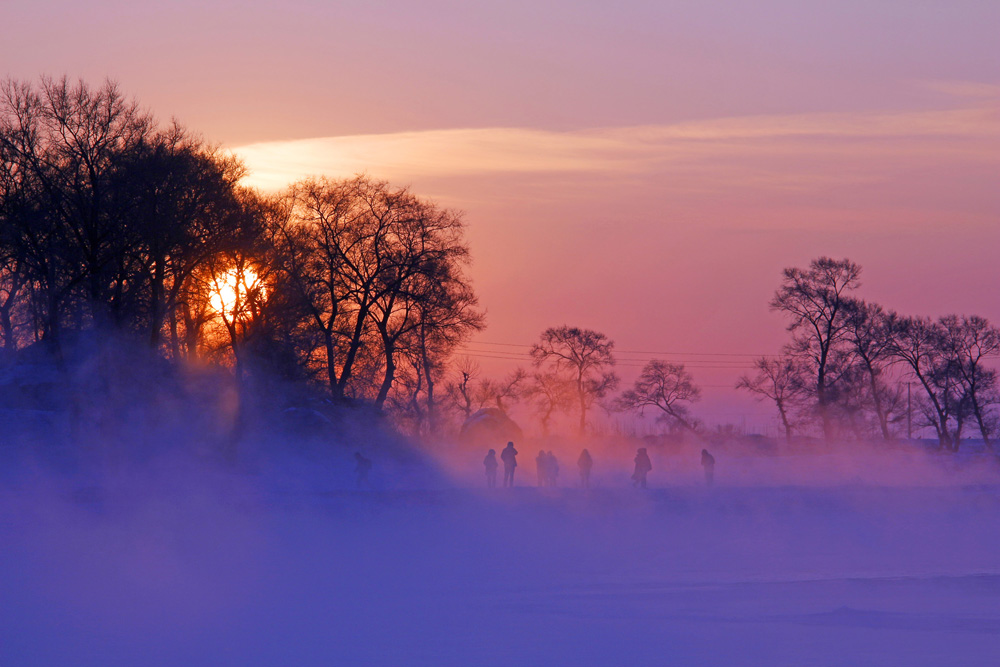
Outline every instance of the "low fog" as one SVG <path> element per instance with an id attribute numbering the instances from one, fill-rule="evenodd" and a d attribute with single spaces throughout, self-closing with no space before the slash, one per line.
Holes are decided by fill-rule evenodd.
<path id="1" fill-rule="evenodd" d="M 208 367 L 157 368 L 125 345 L 82 342 L 80 356 L 58 368 L 40 360 L 25 378 L 5 377 L 21 398 L 7 397 L 0 459 L 0 663 L 13 665 L 340 664 L 956 664 L 1000 658 L 1000 511 L 1000 471 L 994 455 L 968 447 L 961 455 L 941 454 L 925 443 L 783 447 L 774 443 L 555 438 L 519 440 L 514 488 L 486 488 L 483 446 L 453 441 L 410 442 L 366 409 L 331 408 L 267 382 L 237 389 L 228 375 Z M 540 450 L 553 451 L 561 467 L 556 487 L 538 488 L 534 460 Z M 647 447 L 652 465 L 647 489 L 635 488 L 630 477 L 638 447 Z M 594 456 L 591 488 L 581 489 L 576 462 L 583 446 Z M 699 455 L 707 446 L 716 460 L 714 485 L 707 486 Z M 358 487 L 355 451 L 373 461 L 369 479 Z"/>

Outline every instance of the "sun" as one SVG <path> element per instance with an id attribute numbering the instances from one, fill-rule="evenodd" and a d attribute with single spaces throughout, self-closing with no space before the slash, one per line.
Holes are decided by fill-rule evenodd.
<path id="1" fill-rule="evenodd" d="M 218 313 L 233 317 L 243 308 L 249 294 L 253 292 L 262 292 L 263 288 L 259 283 L 259 278 L 256 272 L 251 268 L 246 268 L 242 271 L 231 269 L 215 276 L 211 288 L 210 303 L 213 309 Z"/>

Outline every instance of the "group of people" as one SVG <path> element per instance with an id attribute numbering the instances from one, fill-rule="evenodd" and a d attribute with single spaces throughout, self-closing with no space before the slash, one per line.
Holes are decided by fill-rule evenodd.
<path id="1" fill-rule="evenodd" d="M 547 452 L 542 449 L 536 458 L 537 484 L 540 487 L 556 487 L 559 470 L 559 464 L 555 456 L 552 451 Z"/>
<path id="2" fill-rule="evenodd" d="M 518 453 L 514 447 L 513 442 L 508 442 L 506 447 L 501 453 L 500 458 L 504 465 L 504 474 L 503 487 L 509 487 L 513 486 L 514 472 L 517 466 L 516 457 Z M 499 464 L 497 460 L 495 449 L 490 449 L 484 460 L 488 488 L 495 488 L 498 468 Z"/>
<path id="3" fill-rule="evenodd" d="M 503 487 L 513 487 L 518 452 L 515 448 L 513 442 L 509 442 L 502 451 L 498 461 L 495 449 L 489 450 L 483 461 L 488 488 L 495 488 L 499 466 L 502 461 L 504 468 Z M 556 487 L 559 470 L 559 464 L 553 452 L 541 450 L 536 458 L 537 482 L 539 487 Z M 647 489 L 647 475 L 653 469 L 646 448 L 639 448 L 634 459 L 634 470 L 631 478 L 634 486 Z M 588 450 L 583 449 L 577 462 L 582 488 L 589 488 L 593 460 Z M 355 453 L 357 484 L 360 488 L 368 483 L 368 475 L 372 467 L 372 462 L 360 453 Z M 714 483 L 715 458 L 704 448 L 701 454 L 701 463 L 704 469 L 706 484 L 710 486 Z"/>
<path id="4" fill-rule="evenodd" d="M 536 458 L 537 482 L 539 487 L 557 487 L 559 464 L 553 452 L 541 450 Z M 634 470 L 631 478 L 634 486 L 647 489 L 647 475 L 653 468 L 646 448 L 639 448 L 634 459 Z M 508 442 L 506 447 L 502 450 L 500 458 L 504 465 L 504 487 L 513 487 L 514 473 L 517 466 L 517 452 L 512 441 Z M 581 488 L 589 488 L 591 471 L 593 467 L 593 460 L 588 450 L 583 449 L 577 463 L 580 476 Z M 495 488 L 499 463 L 494 449 L 490 449 L 484 460 L 488 488 Z M 704 448 L 701 454 L 701 464 L 704 469 L 706 484 L 710 486 L 714 483 L 714 474 L 715 458 Z"/>

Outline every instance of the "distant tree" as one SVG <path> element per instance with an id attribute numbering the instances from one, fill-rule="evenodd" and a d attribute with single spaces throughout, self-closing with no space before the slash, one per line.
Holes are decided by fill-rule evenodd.
<path id="1" fill-rule="evenodd" d="M 449 405 L 453 409 L 458 411 L 463 422 L 469 418 L 475 410 L 475 383 L 481 372 L 479 365 L 468 357 L 464 357 L 456 364 L 453 373 L 454 379 L 446 385 L 445 390 Z"/>
<path id="2" fill-rule="evenodd" d="M 525 394 L 525 386 L 528 376 L 525 370 L 521 368 L 517 368 L 499 380 L 491 379 L 486 379 L 481 382 L 477 393 L 480 406 L 491 403 L 506 414 L 511 403 L 515 403 Z"/>
<path id="3" fill-rule="evenodd" d="M 891 319 L 892 353 L 895 358 L 904 363 L 910 375 L 924 391 L 924 399 L 921 403 L 922 410 L 928 419 L 928 425 L 935 429 L 941 448 L 951 450 L 957 449 L 956 433 L 951 430 L 951 423 L 958 415 L 961 408 L 961 398 L 958 379 L 943 344 L 944 335 L 941 325 L 928 318 L 898 317 Z"/>
<path id="4" fill-rule="evenodd" d="M 884 379 L 892 360 L 892 337 L 889 323 L 892 316 L 879 305 L 856 300 L 846 319 L 844 341 L 853 355 L 856 363 L 860 366 L 866 387 L 865 394 L 875 415 L 882 438 L 887 441 L 892 438 L 890 427 L 890 409 L 894 402 L 894 389 Z"/>
<path id="5" fill-rule="evenodd" d="M 986 360 L 1000 354 L 1000 331 L 984 318 L 976 316 L 964 317 L 949 315 L 940 319 L 942 345 L 949 358 L 952 372 L 960 381 L 964 398 L 986 445 L 992 449 L 991 435 L 995 426 L 991 408 L 1000 402 L 996 369 L 986 366 Z"/>
<path id="6" fill-rule="evenodd" d="M 535 371 L 529 378 L 525 390 L 525 395 L 531 402 L 540 421 L 543 435 L 549 435 L 552 419 L 557 412 L 567 411 L 572 407 L 573 401 L 574 387 L 572 382 L 556 372 Z"/>
<path id="7" fill-rule="evenodd" d="M 836 434 L 832 410 L 835 398 L 834 387 L 839 374 L 849 367 L 849 358 L 839 354 L 838 344 L 845 338 L 849 319 L 856 307 L 856 302 L 849 294 L 859 286 L 861 267 L 848 260 L 838 260 L 822 257 L 811 262 L 808 269 L 790 268 L 784 270 L 782 283 L 771 302 L 771 308 L 792 316 L 787 329 L 794 334 L 793 340 L 786 348 L 787 353 L 800 358 L 810 369 L 813 378 L 810 383 L 815 394 L 817 411 L 824 436 L 829 442 Z"/>
<path id="8" fill-rule="evenodd" d="M 679 427 L 690 432 L 697 433 L 696 424 L 690 413 L 690 404 L 699 400 L 701 395 L 700 388 L 696 386 L 690 373 L 685 369 L 683 364 L 675 364 L 660 360 L 652 360 L 645 365 L 633 387 L 622 394 L 618 401 L 621 409 L 641 412 L 647 407 L 657 408 L 661 413 L 660 418 L 673 427 Z"/>
<path id="9" fill-rule="evenodd" d="M 753 376 L 746 374 L 742 375 L 736 384 L 736 388 L 745 390 L 755 395 L 756 400 L 768 399 L 773 402 L 778 411 L 785 434 L 786 441 L 790 443 L 793 435 L 793 409 L 801 394 L 801 370 L 791 356 L 761 357 L 754 361 L 755 372 Z"/>
<path id="10" fill-rule="evenodd" d="M 455 349 L 468 339 L 472 332 L 480 330 L 484 327 L 484 317 L 477 307 L 478 300 L 470 285 L 462 279 L 452 280 L 443 275 L 436 289 L 423 291 L 416 310 L 417 324 L 411 336 L 412 343 L 408 347 L 415 371 L 420 376 L 418 397 L 422 395 L 427 430 L 431 433 L 439 432 L 441 424 L 441 412 L 437 387 L 446 375 L 449 360 Z"/>
<path id="11" fill-rule="evenodd" d="M 618 378 L 612 371 L 615 361 L 613 352 L 614 344 L 605 334 L 590 330 L 563 326 L 547 329 L 541 334 L 539 342 L 532 346 L 530 353 L 536 368 L 545 367 L 571 380 L 579 413 L 578 431 L 582 435 L 586 429 L 588 410 L 594 401 L 604 397 L 617 386 Z"/>

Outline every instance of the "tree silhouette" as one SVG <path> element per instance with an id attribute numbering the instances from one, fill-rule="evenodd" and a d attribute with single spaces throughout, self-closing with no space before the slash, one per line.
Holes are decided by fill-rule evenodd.
<path id="1" fill-rule="evenodd" d="M 661 413 L 660 417 L 669 423 L 678 426 L 692 433 L 697 433 L 696 425 L 689 411 L 690 404 L 699 400 L 701 395 L 700 389 L 696 386 L 690 373 L 686 371 L 683 364 L 675 364 L 660 360 L 652 360 L 645 365 L 632 388 L 624 392 L 617 401 L 621 409 L 643 412 L 646 407 L 656 407 Z"/>
<path id="2" fill-rule="evenodd" d="M 745 374 L 740 377 L 735 386 L 751 393 L 759 400 L 768 399 L 775 403 L 785 434 L 786 442 L 791 442 L 793 431 L 792 411 L 801 391 L 801 372 L 794 359 L 786 356 L 775 358 L 762 356 L 754 361 L 756 372 L 753 376 Z"/>
<path id="3" fill-rule="evenodd" d="M 603 397 L 617 386 L 618 378 L 611 370 L 615 363 L 613 352 L 614 344 L 605 334 L 590 330 L 564 326 L 545 330 L 540 337 L 540 341 L 532 346 L 530 353 L 536 367 L 546 366 L 565 377 L 572 383 L 579 414 L 578 432 L 585 433 L 587 413 L 594 401 Z"/>
<path id="4" fill-rule="evenodd" d="M 786 349 L 788 353 L 802 359 L 811 369 L 818 413 L 825 439 L 831 441 L 835 432 L 832 410 L 834 396 L 833 389 L 839 374 L 848 368 L 848 360 L 839 354 L 838 344 L 846 335 L 848 319 L 857 304 L 850 296 L 850 292 L 858 287 L 861 267 L 848 260 L 835 260 L 825 256 L 811 262 L 808 269 L 788 268 L 783 271 L 783 283 L 776 292 L 769 306 L 792 316 L 788 329 L 795 336 Z"/>

